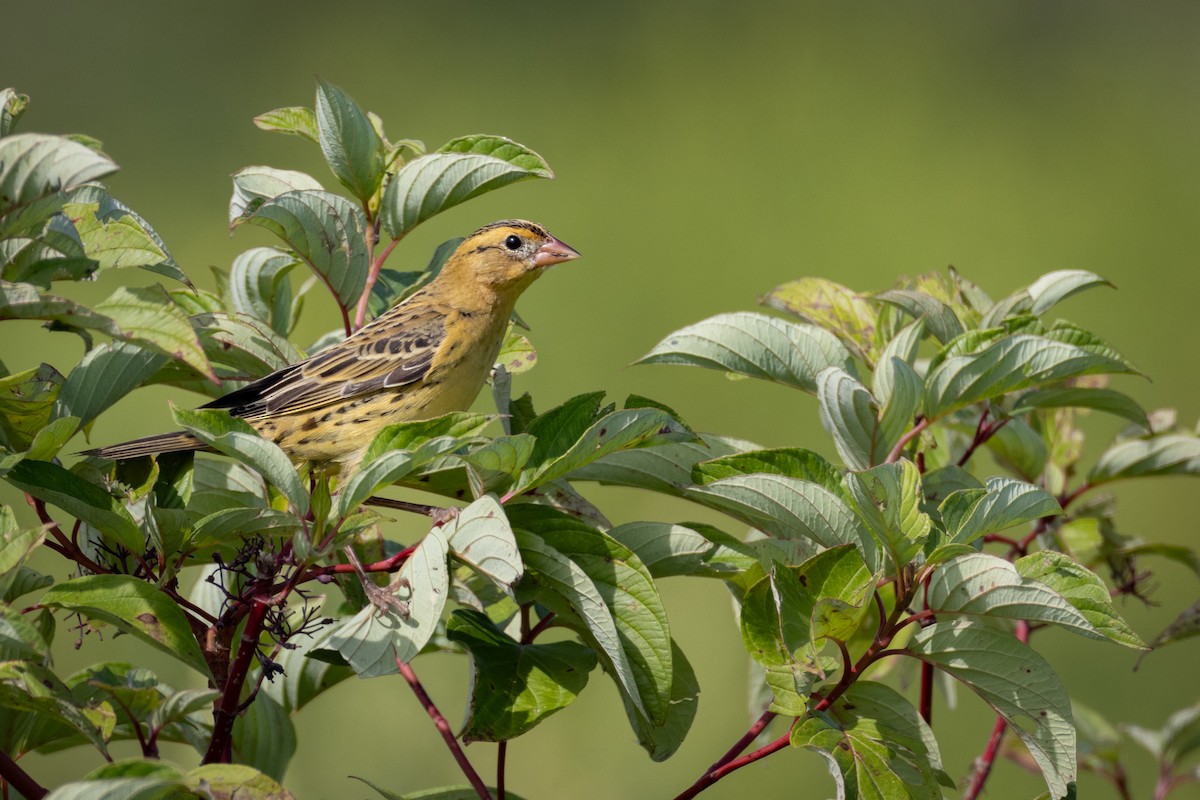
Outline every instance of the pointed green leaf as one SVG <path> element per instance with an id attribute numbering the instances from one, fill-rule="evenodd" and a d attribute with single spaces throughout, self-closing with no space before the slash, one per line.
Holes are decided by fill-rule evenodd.
<path id="1" fill-rule="evenodd" d="M 1149 432 L 1149 421 L 1145 411 L 1129 396 L 1117 391 L 1103 388 L 1069 388 L 1067 389 L 1048 389 L 1029 392 L 1018 399 L 1011 412 L 1015 415 L 1037 409 L 1067 407 L 1086 408 L 1106 412 L 1126 419 Z"/>
<path id="2" fill-rule="evenodd" d="M 1068 297 L 1084 290 L 1103 285 L 1110 286 L 1114 285 L 1098 275 L 1085 270 L 1074 269 L 1055 271 L 1042 276 L 1027 288 L 1031 302 L 1029 313 L 1040 316 Z"/>
<path id="3" fill-rule="evenodd" d="M 847 347 L 858 350 L 863 357 L 869 356 L 870 343 L 874 340 L 877 323 L 877 313 L 865 296 L 831 280 L 817 277 L 805 277 L 778 286 L 761 299 L 762 304 L 791 314 L 837 335 Z"/>
<path id="4" fill-rule="evenodd" d="M 735 476 L 688 489 L 684 494 L 687 498 L 724 512 L 773 536 L 785 539 L 800 538 L 809 539 L 824 547 L 834 547 L 841 544 L 854 544 L 860 548 L 868 565 L 875 565 L 877 557 L 877 548 L 873 538 L 841 497 L 814 483 L 777 475 L 758 474 Z"/>
<path id="5" fill-rule="evenodd" d="M 796 323 L 756 313 L 742 312 L 715 316 L 679 330 L 665 338 L 634 364 L 678 364 L 718 369 L 771 381 L 813 392 L 817 390 L 817 377 L 824 368 L 836 366 L 851 367 L 850 354 L 836 336 L 816 326 Z"/>
<path id="6" fill-rule="evenodd" d="M 575 470 L 571 476 L 571 481 L 594 480 L 604 484 L 630 486 L 678 496 L 692 483 L 692 469 L 697 463 L 743 451 L 757 449 L 752 443 L 742 440 L 710 434 L 700 434 L 703 442 L 673 442 L 652 447 L 613 452 L 598 460 Z"/>
<path id="7" fill-rule="evenodd" d="M 700 688 L 694 671 L 681 650 L 672 639 L 672 670 L 670 703 L 666 717 L 661 724 L 651 723 L 632 706 L 630 698 L 622 694 L 625 710 L 640 743 L 654 761 L 661 762 L 673 755 L 686 737 L 697 713 Z"/>
<path id="8" fill-rule="evenodd" d="M 548 644 L 520 644 L 500 632 L 484 614 L 471 610 L 456 610 L 447 624 L 447 637 L 470 651 L 473 664 L 473 685 L 468 718 L 462 736 L 464 742 L 481 741 L 503 741 L 515 738 L 531 729 L 547 717 L 570 704 L 586 685 L 589 672 L 597 665 L 597 656 L 590 648 L 576 642 L 565 641 Z"/>
<path id="9" fill-rule="evenodd" d="M 115 720 L 111 706 L 88 707 L 77 704 L 67 686 L 49 669 L 34 661 L 0 661 L 0 708 L 4 709 L 4 717 L 9 717 L 14 712 L 30 712 L 40 720 L 57 723 L 80 735 L 106 756 L 106 733 L 111 733 Z"/>
<path id="10" fill-rule="evenodd" d="M 927 590 L 927 607 L 939 614 L 949 613 L 992 616 L 1049 623 L 1059 625 L 1075 633 L 1094 639 L 1104 639 L 1087 618 L 1065 599 L 1040 581 L 1026 578 L 1006 559 L 983 553 L 970 553 L 947 561 L 933 572 Z"/>
<path id="11" fill-rule="evenodd" d="M 872 380 L 872 392 L 877 401 L 886 407 L 891 400 L 898 367 L 893 360 L 901 361 L 910 367 L 915 363 L 920 343 L 926 331 L 923 317 L 908 325 L 895 334 L 888 342 L 879 356 Z"/>
<path id="12" fill-rule="evenodd" d="M 56 324 L 57 328 L 66 330 L 83 329 L 95 329 L 114 336 L 121 334 L 117 324 L 109 317 L 68 299 L 42 292 L 33 284 L 0 281 L 0 320 L 15 319 L 30 319 L 45 320 Z"/>
<path id="13" fill-rule="evenodd" d="M 903 569 L 925 545 L 932 527 L 931 518 L 920 509 L 924 499 L 920 472 L 914 463 L 906 459 L 890 464 L 885 464 L 865 472 L 848 474 L 847 480 L 858 516 L 878 538 L 890 556 L 897 572 Z"/>
<path id="14" fill-rule="evenodd" d="M 941 768 L 939 753 L 932 732 L 906 698 L 883 684 L 859 680 L 824 714 L 811 716 L 792 730 L 791 745 L 814 751 L 824 758 L 838 789 L 838 796 L 866 800 L 939 800 L 943 796 L 939 785 L 954 785 Z"/>
<path id="15" fill-rule="evenodd" d="M 72 193 L 70 202 L 64 205 L 63 212 L 69 219 L 87 257 L 95 261 L 100 269 L 135 267 L 169 277 L 191 286 L 190 282 L 158 234 L 143 217 L 110 195 L 101 185 L 88 185 Z"/>
<path id="16" fill-rule="evenodd" d="M 276 780 L 281 780 L 297 747 L 296 731 L 288 712 L 270 696 L 260 693 L 243 713 L 239 714 L 234 723 L 233 738 L 234 757 L 241 763 L 258 770 Z"/>
<path id="17" fill-rule="evenodd" d="M 1112 446 L 1101 455 L 1087 479 L 1094 485 L 1121 479 L 1165 475 L 1200 475 L 1200 437 L 1187 434 L 1175 434 L 1171 433 L 1144 439 L 1133 439 L 1120 442 Z"/>
<path id="18" fill-rule="evenodd" d="M 366 114 L 343 89 L 318 77 L 315 104 L 315 118 L 319 144 L 326 161 L 337 178 L 353 195 L 365 202 L 377 192 L 384 174 L 384 144 Z"/>
<path id="19" fill-rule="evenodd" d="M 146 549 L 145 538 L 126 508 L 104 490 L 51 462 L 24 460 L 13 467 L 5 477 L 11 484 L 41 500 L 59 507 L 71 515 L 92 525 L 130 552 L 140 554 Z"/>
<path id="20" fill-rule="evenodd" d="M 10 88 L 0 89 L 0 137 L 10 135 L 16 123 L 27 108 L 29 101 L 29 97 Z"/>
<path id="21" fill-rule="evenodd" d="M 452 555 L 469 565 L 474 571 L 489 578 L 502 589 L 509 591 L 523 573 L 523 566 L 516 540 L 503 508 L 493 495 L 485 495 L 472 503 L 443 528 Z"/>
<path id="22" fill-rule="evenodd" d="M 184 362 L 197 372 L 216 382 L 216 377 L 187 315 L 171 301 L 161 286 L 148 287 L 119 287 L 106 299 L 96 306 L 96 311 L 113 319 L 119 327 L 123 339 Z"/>
<path id="23" fill-rule="evenodd" d="M 28 449 L 39 432 L 49 424 L 63 379 L 56 369 L 50 365 L 43 363 L 38 367 L 0 378 L 0 443 L 11 452 L 22 452 Z"/>
<path id="24" fill-rule="evenodd" d="M 758 473 L 780 475 L 815 483 L 844 499 L 848 498 L 841 471 L 819 454 L 802 448 L 780 448 L 765 450 L 750 450 L 697 463 L 692 471 L 692 481 L 699 485 L 705 485 L 728 477 Z"/>
<path id="25" fill-rule="evenodd" d="M 286 107 L 273 110 L 257 116 L 253 120 L 256 127 L 262 130 L 297 135 L 318 144 L 318 134 L 315 116 L 311 109 L 304 107 Z"/>
<path id="26" fill-rule="evenodd" d="M 385 189 L 380 214 L 385 232 L 394 239 L 402 237 L 422 222 L 447 209 L 472 198 L 517 181 L 533 178 L 553 178 L 553 173 L 543 158 L 528 148 L 503 137 L 476 135 L 451 140 L 437 152 L 415 158 L 403 165 L 393 177 Z"/>
<path id="27" fill-rule="evenodd" d="M 820 423 L 832 437 L 842 459 L 852 470 L 865 470 L 887 457 L 887 451 L 880 452 L 885 444 L 881 438 L 878 419 L 879 409 L 874 399 L 864 386 L 843 369 L 832 367 L 821 372 L 817 379 L 817 395 L 820 405 Z"/>
<path id="28" fill-rule="evenodd" d="M 686 525 L 654 522 L 632 522 L 612 528 L 608 534 L 636 553 L 653 577 L 659 578 L 677 575 L 692 575 L 712 577 L 730 577 L 746 570 L 759 562 L 753 550 L 739 540 L 710 526 L 694 523 Z"/>
<path id="29" fill-rule="evenodd" d="M 1034 553 L 1017 560 L 1014 565 L 1018 573 L 1023 577 L 1044 583 L 1074 606 L 1087 620 L 1095 630 L 1112 641 L 1129 647 L 1145 649 L 1146 645 L 1119 615 L 1112 602 L 1110 593 L 1104 583 L 1091 571 L 1064 554 L 1048 550 Z"/>
<path id="30" fill-rule="evenodd" d="M 280 238 L 321 278 L 343 307 L 349 307 L 357 301 L 365 285 L 368 267 L 365 238 L 367 227 L 365 215 L 346 198 L 325 191 L 307 190 L 288 192 L 263 202 L 251 215 L 240 221 L 265 228 Z"/>
<path id="31" fill-rule="evenodd" d="M 876 298 L 904 311 L 915 319 L 924 319 L 925 329 L 944 344 L 949 342 L 964 332 L 963 324 L 951 307 L 937 298 L 922 291 L 902 289 L 897 289 L 878 294 Z"/>
<path id="32" fill-rule="evenodd" d="M 27 133 L 5 136 L 0 142 L 0 233 L 14 215 L 40 201 L 45 201 L 62 191 L 68 191 L 80 185 L 115 172 L 118 167 L 109 158 L 85 146 L 64 137 L 43 134 Z"/>
<path id="33" fill-rule="evenodd" d="M 77 416 L 86 427 L 101 413 L 153 375 L 167 360 L 165 355 L 125 342 L 111 342 L 91 349 L 65 379 L 57 396 L 55 412 L 58 416 Z"/>
<path id="34" fill-rule="evenodd" d="M 1131 373 L 1135 369 L 1113 351 L 1104 348 L 1084 332 L 1064 329 L 1044 336 L 1022 333 L 1003 337 L 974 352 L 948 356 L 931 368 L 927 380 L 926 413 L 932 417 L 940 417 L 960 408 L 1023 389 L 1085 375 Z"/>
<path id="35" fill-rule="evenodd" d="M 652 576 L 633 551 L 593 527 L 565 513 L 521 503 L 507 510 L 528 568 L 545 577 L 544 568 L 557 558 L 546 559 L 546 547 L 570 563 L 567 572 L 559 566 L 552 577 L 554 592 L 575 607 L 555 609 L 571 618 L 581 618 L 584 634 L 594 638 L 602 658 L 609 663 L 620 688 L 633 700 L 635 706 L 653 725 L 662 725 L 669 709 L 672 673 L 670 638 L 665 609 Z M 613 628 L 609 628 L 604 614 L 594 608 L 580 609 L 573 600 L 590 600 L 593 589 L 610 612 Z M 528 545 L 534 545 L 537 563 L 532 559 Z M 576 570 L 581 571 L 588 581 L 581 581 Z M 615 631 L 617 651 L 610 637 Z M 550 599 L 538 599 L 549 606 Z"/>
<path id="36" fill-rule="evenodd" d="M 1041 656 L 1009 634 L 973 621 L 936 622 L 916 633 L 907 648 L 917 657 L 947 672 L 970 687 L 1005 718 L 1025 744 L 1041 770 L 1053 798 L 1073 797 L 1076 775 L 1076 739 L 1069 698 L 1059 678 Z"/>
<path id="37" fill-rule="evenodd" d="M 985 535 L 1045 517 L 1062 515 L 1062 508 L 1054 497 L 1038 486 L 1002 476 L 994 476 L 988 479 L 985 489 L 967 489 L 951 493 L 939 508 L 948 537 L 952 541 L 968 544 Z"/>
<path id="38" fill-rule="evenodd" d="M 263 438 L 244 420 L 232 417 L 222 410 L 189 410 L 175 408 L 173 413 L 176 423 L 216 450 L 254 468 L 283 493 L 299 516 L 305 515 L 309 508 L 309 496 L 294 466 L 277 444 Z"/>
<path id="39" fill-rule="evenodd" d="M 176 658 L 204 675 L 209 675 L 208 667 L 180 606 L 154 586 L 127 575 L 86 575 L 57 584 L 44 595 L 41 601 L 43 605 L 71 610 L 91 619 L 101 620 Z"/>
<path id="40" fill-rule="evenodd" d="M 323 191 L 323 186 L 314 178 L 303 172 L 279 169 L 263 166 L 250 166 L 233 173 L 233 191 L 229 205 L 228 222 L 232 226 L 241 218 L 253 213 L 261 203 L 291 191 L 310 190 Z"/>

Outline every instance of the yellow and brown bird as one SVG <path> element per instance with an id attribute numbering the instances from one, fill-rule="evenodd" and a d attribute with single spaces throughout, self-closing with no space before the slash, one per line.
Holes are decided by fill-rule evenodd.
<path id="1" fill-rule="evenodd" d="M 353 468 L 374 436 L 388 424 L 430 418 L 469 407 L 482 387 L 497 356 L 517 298 L 548 266 L 580 257 L 578 252 L 550 235 L 542 226 L 522 220 L 503 220 L 478 229 L 460 244 L 433 281 L 338 344 L 242 387 L 206 405 L 245 419 L 264 437 L 276 442 L 294 461 Z M 188 433 L 176 432 L 146 437 L 85 452 L 106 459 L 123 459 L 160 453 L 204 449 L 204 444 Z"/>

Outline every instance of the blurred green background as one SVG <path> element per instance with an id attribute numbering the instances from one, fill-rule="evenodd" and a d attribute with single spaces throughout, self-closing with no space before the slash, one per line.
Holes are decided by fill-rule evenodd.
<path id="1" fill-rule="evenodd" d="M 71 3 L 7 0 L 0 9 L 0 81 L 33 97 L 21 131 L 88 132 L 122 167 L 110 188 L 155 225 L 188 273 L 209 286 L 208 268 L 269 239 L 260 231 L 226 232 L 229 173 L 251 163 L 303 170 L 334 184 L 309 143 L 257 131 L 250 118 L 276 106 L 311 104 L 314 73 L 340 85 L 384 119 L 390 137 L 418 137 L 434 147 L 457 134 L 506 134 L 545 155 L 559 179 L 521 184 L 458 207 L 419 229 L 398 249 L 390 266 L 419 268 L 437 243 L 500 217 L 537 219 L 586 256 L 541 280 L 521 303 L 541 358 L 537 370 L 516 380 L 545 409 L 576 393 L 603 388 L 617 401 L 633 391 L 675 406 L 696 429 L 832 453 L 810 396 L 704 371 L 627 365 L 675 328 L 719 312 L 753 308 L 759 295 L 790 278 L 818 274 L 863 290 L 882 290 L 897 278 L 954 265 L 998 297 L 1054 268 L 1087 268 L 1118 285 L 1071 300 L 1060 313 L 1109 339 L 1154 379 L 1118 383 L 1148 407 L 1175 405 L 1188 426 L 1200 413 L 1197 370 L 1200 228 L 1200 6 L 1190 2 L 812 3 L 321 3 Z M 609 682 L 597 672 L 579 702 L 510 747 L 509 787 L 529 798 L 670 797 L 686 786 L 746 728 L 746 667 L 725 589 L 665 582 L 674 634 L 696 667 L 704 691 L 693 734 L 669 763 L 653 765 L 637 747 Z M 395 680 L 351 681 L 306 708 L 297 719 L 301 746 L 285 783 L 302 798 L 370 797 L 372 791 L 345 778 L 357 774 L 399 792 L 461 781 L 452 761 L 405 686 Z M 1131 651 L 1048 631 L 1034 641 L 1062 673 L 1072 695 L 1119 720 L 1157 727 L 1172 709 L 1197 700 L 1195 640 L 1147 657 L 1136 672 Z M 1185 478 L 1121 488 L 1121 527 L 1146 538 L 1196 545 L 1199 526 Z M 703 797 L 828 797 L 835 791 L 818 757 L 785 751 L 718 784 Z M 993 717 L 976 698 L 961 692 L 956 711 L 939 699 L 934 721 L 949 773 L 960 781 L 986 741 Z M 168 400 L 190 406 L 197 398 L 149 389 L 101 418 L 92 440 L 104 443 L 169 427 Z M 1125 606 L 1130 622 L 1149 639 L 1199 594 L 1193 574 L 1156 561 L 1156 607 Z M 0 356 L 15 370 L 46 360 L 73 364 L 79 344 L 31 325 L 0 343 Z M 591 496 L 616 521 L 702 518 L 692 507 L 629 491 L 596 490 Z M 434 657 L 416 665 L 452 722 L 459 721 L 468 677 L 464 659 Z M 79 654 L 64 646 L 61 671 L 104 658 L 136 655 L 177 681 L 181 673 L 135 649 L 89 637 Z M 94 765 L 94 756 L 73 752 L 26 762 L 37 777 L 54 784 Z M 1034 797 L 1042 781 L 1002 762 L 988 790 L 991 798 Z M 337 323 L 332 304 L 320 297 L 308 309 L 302 345 Z M 1136 796 L 1149 797 L 1154 776 L 1143 759 L 1130 777 Z M 476 744 L 466 751 L 490 778 L 495 748 Z M 149 280 L 139 272 L 102 278 L 93 300 L 121 282 Z M 1080 792 L 1096 798 L 1115 795 L 1086 775 Z"/>

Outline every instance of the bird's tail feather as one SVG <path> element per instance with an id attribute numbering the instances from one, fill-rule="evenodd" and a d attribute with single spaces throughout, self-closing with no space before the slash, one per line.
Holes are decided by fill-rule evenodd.
<path id="1" fill-rule="evenodd" d="M 119 460 L 171 452 L 177 452 L 208 449 L 206 445 L 191 434 L 180 432 L 174 432 L 145 437 L 117 444 L 85 451 L 81 454 L 114 460 Z"/>

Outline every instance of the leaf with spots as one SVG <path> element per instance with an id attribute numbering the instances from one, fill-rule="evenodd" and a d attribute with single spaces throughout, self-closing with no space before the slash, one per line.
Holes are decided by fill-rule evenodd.
<path id="1" fill-rule="evenodd" d="M 207 677 L 209 670 L 184 613 L 178 604 L 155 586 L 127 575 L 88 575 L 59 583 L 46 592 L 40 601 L 45 606 L 64 609 L 78 613 L 91 620 L 106 622 L 181 661 Z"/>

